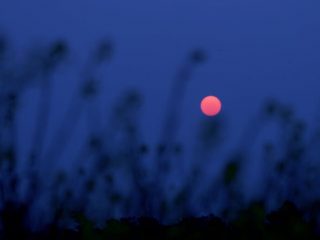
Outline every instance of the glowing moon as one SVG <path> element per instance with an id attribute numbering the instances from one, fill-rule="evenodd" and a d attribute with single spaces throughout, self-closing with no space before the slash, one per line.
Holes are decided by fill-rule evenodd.
<path id="1" fill-rule="evenodd" d="M 221 102 L 217 97 L 213 96 L 208 96 L 204 98 L 203 99 L 201 102 L 201 109 L 203 113 L 204 114 L 208 116 L 214 116 L 218 114 L 221 110 Z"/>

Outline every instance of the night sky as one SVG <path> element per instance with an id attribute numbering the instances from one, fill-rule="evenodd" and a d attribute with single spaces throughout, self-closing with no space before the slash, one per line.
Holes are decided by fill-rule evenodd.
<path id="1" fill-rule="evenodd" d="M 320 85 L 320 17 L 319 13 L 320 2 L 316 0 L 165 0 L 158 1 L 142 0 L 58 0 L 54 1 L 32 0 L 27 1 L 9 0 L 0 0 L 0 31 L 8 37 L 17 58 L 22 58 L 30 47 L 41 46 L 57 39 L 64 39 L 70 44 L 71 53 L 65 63 L 72 67 L 60 67 L 55 75 L 53 111 L 48 124 L 52 127 L 47 138 L 54 136 L 55 124 L 61 120 L 61 115 L 67 109 L 72 93 L 82 78 L 87 57 L 101 39 L 110 39 L 114 45 L 114 56 L 110 62 L 98 68 L 96 72 L 97 76 L 102 79 L 100 103 L 103 114 L 110 111 L 112 107 L 127 89 L 137 89 L 143 94 L 143 106 L 140 117 L 143 141 L 151 145 L 156 144 L 161 134 L 166 107 L 176 102 L 168 103 L 173 84 L 178 71 L 193 50 L 200 49 L 205 52 L 207 60 L 195 68 L 186 89 L 185 98 L 181 107 L 181 121 L 178 132 L 178 141 L 185 144 L 187 153 L 196 143 L 195 128 L 200 122 L 209 119 L 200 112 L 200 100 L 207 95 L 216 95 L 222 100 L 222 108 L 221 117 L 226 118 L 225 141 L 222 150 L 212 157 L 228 155 L 238 144 L 244 131 L 262 108 L 266 100 L 272 98 L 292 107 L 300 119 L 311 125 L 315 123 L 320 109 L 319 93 Z M 20 113 L 21 147 L 20 151 L 21 157 L 28 149 L 30 130 L 29 126 L 34 124 L 34 102 L 38 95 L 37 91 L 31 88 L 24 95 L 23 108 Z M 85 124 L 79 126 L 77 135 L 70 142 L 71 155 L 79 149 L 78 139 Z M 262 171 L 253 163 L 248 178 L 259 175 Z M 206 171 L 217 172 L 217 165 L 211 164 Z M 67 154 L 61 164 L 70 167 Z M 273 138 L 270 133 L 266 133 L 266 139 Z M 109 117 L 101 115 L 101 122 Z"/>

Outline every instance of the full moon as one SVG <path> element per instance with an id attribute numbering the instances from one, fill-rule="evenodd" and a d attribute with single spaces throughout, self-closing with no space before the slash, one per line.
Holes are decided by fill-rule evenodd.
<path id="1" fill-rule="evenodd" d="M 203 113 L 204 114 L 208 116 L 214 116 L 218 114 L 220 112 L 221 108 L 221 102 L 217 97 L 213 96 L 206 96 L 208 97 L 204 97 L 201 102 L 201 109 Z"/>

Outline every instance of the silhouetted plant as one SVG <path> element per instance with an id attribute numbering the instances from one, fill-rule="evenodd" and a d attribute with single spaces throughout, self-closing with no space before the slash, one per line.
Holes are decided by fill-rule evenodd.
<path id="1" fill-rule="evenodd" d="M 66 42 L 59 40 L 44 48 L 34 49 L 22 64 L 13 61 L 9 47 L 5 38 L 0 36 L 0 121 L 1 125 L 0 140 L 0 205 L 1 239 L 24 239 L 30 234 L 32 239 L 72 239 L 104 239 L 108 238 L 137 239 L 151 238 L 160 239 L 203 239 L 210 235 L 220 239 L 278 239 L 301 239 L 307 235 L 309 240 L 314 238 L 313 230 L 319 223 L 319 164 L 312 159 L 311 155 L 319 150 L 313 147 L 319 143 L 319 128 L 315 129 L 311 137 L 307 137 L 305 123 L 299 119 L 291 108 L 273 99 L 267 102 L 245 132 L 239 146 L 223 160 L 219 176 L 206 176 L 204 169 L 211 159 L 217 161 L 215 153 L 225 141 L 226 120 L 224 114 L 213 119 L 204 119 L 199 125 L 192 163 L 180 176 L 177 186 L 172 187 L 171 179 L 179 166 L 173 163 L 176 159 L 185 157 L 185 147 L 176 140 L 181 120 L 180 116 L 186 88 L 195 67 L 207 60 L 206 52 L 194 49 L 187 57 L 174 80 L 165 115 L 163 128 L 156 147 L 144 142 L 139 116 L 144 100 L 143 96 L 139 91 L 132 89 L 124 93 L 113 109 L 106 125 L 99 120 L 101 110 L 97 105 L 102 104 L 98 99 L 102 79 L 95 76 L 96 67 L 110 62 L 115 52 L 113 43 L 108 40 L 102 41 L 93 52 L 85 66 L 81 80 L 61 121 L 56 123 L 53 137 L 48 139 L 49 121 L 53 96 L 53 75 L 66 58 L 72 54 Z M 30 139 L 31 148 L 24 160 L 19 158 L 18 132 L 19 112 L 22 107 L 23 96 L 27 89 L 38 87 L 41 95 L 37 108 L 36 126 Z M 268 165 L 262 193 L 249 201 L 243 188 L 243 177 L 252 160 L 263 161 Z M 70 169 L 60 169 L 55 164 L 68 149 L 69 142 L 83 116 L 87 116 L 88 128 L 76 156 L 75 166 Z M 278 137 L 264 145 L 261 159 L 250 159 L 250 153 L 265 128 L 274 123 L 278 126 Z M 210 214 L 215 206 L 219 206 L 217 212 L 225 221 L 213 216 L 197 218 L 197 213 Z M 185 217 L 178 223 L 166 226 L 159 223 L 171 223 Z M 266 213 L 279 207 L 283 204 L 280 210 L 270 214 Z M 152 161 L 151 167 L 144 163 L 145 159 Z M 312 193 L 305 192 L 306 186 Z M 210 179 L 209 183 L 204 183 L 205 179 Z M 296 205 L 305 211 L 300 212 Z M 26 158 L 27 164 L 23 165 Z"/>

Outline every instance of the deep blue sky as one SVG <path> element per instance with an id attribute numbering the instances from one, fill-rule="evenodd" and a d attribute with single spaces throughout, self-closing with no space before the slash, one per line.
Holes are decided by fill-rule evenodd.
<path id="1" fill-rule="evenodd" d="M 199 110 L 199 104 L 202 97 L 211 94 L 219 96 L 223 103 L 223 111 L 229 121 L 228 133 L 235 136 L 257 111 L 266 97 L 274 97 L 295 107 L 300 116 L 309 120 L 313 118 L 319 106 L 320 72 L 320 17 L 319 12 L 320 4 L 319 0 L 163 0 L 159 1 L 141 0 L 115 0 L 111 1 L 101 0 L 58 0 L 54 1 L 32 0 L 27 1 L 9 0 L 2 0 L 0 4 L 0 28 L 10 36 L 19 51 L 35 43 L 50 41 L 57 38 L 65 38 L 72 44 L 73 55 L 70 60 L 75 65 L 79 65 L 98 40 L 107 36 L 115 41 L 115 57 L 111 65 L 100 73 L 106 80 L 105 87 L 112 90 L 105 93 L 106 101 L 111 101 L 120 96 L 123 90 L 129 87 L 135 87 L 141 90 L 145 96 L 145 104 L 143 115 L 146 138 L 152 140 L 154 135 L 159 133 L 159 124 L 163 117 L 163 108 L 177 69 L 183 62 L 187 54 L 194 48 L 201 48 L 208 52 L 209 60 L 197 69 L 188 87 L 186 98 L 182 113 L 185 120 L 181 129 L 181 136 L 191 137 L 189 130 L 203 117 Z M 63 82 L 58 106 L 65 105 L 70 86 L 74 80 L 69 80 L 68 74 L 58 78 Z"/>
<path id="2" fill-rule="evenodd" d="M 320 34 L 317 30 L 320 23 L 318 11 L 320 4 L 315 0 L 299 1 L 274 1 L 236 1 L 232 0 L 222 1 L 172 1 L 166 0 L 154 2 L 141 0 L 135 1 L 64 1 L 46 2 L 38 0 L 24 1 L 9 1 L 1 0 L 0 17 L 2 29 L 8 32 L 15 42 L 24 45 L 37 41 L 64 37 L 70 41 L 78 51 L 92 47 L 96 40 L 105 36 L 111 36 L 117 44 L 116 59 L 112 67 L 111 73 L 114 85 L 136 85 L 149 92 L 148 98 L 152 96 L 157 99 L 164 97 L 159 88 L 166 90 L 170 86 L 170 82 L 178 64 L 180 64 L 190 48 L 200 47 L 208 51 L 210 58 L 208 63 L 198 71 L 189 92 L 188 105 L 195 101 L 197 106 L 199 98 L 211 90 L 223 98 L 227 113 L 238 112 L 235 108 L 255 108 L 258 101 L 267 96 L 275 96 L 289 103 L 293 103 L 302 108 L 306 105 L 313 105 L 317 99 L 316 94 L 318 85 L 320 52 Z M 301 113 L 311 113 L 311 110 L 301 110 Z"/>

